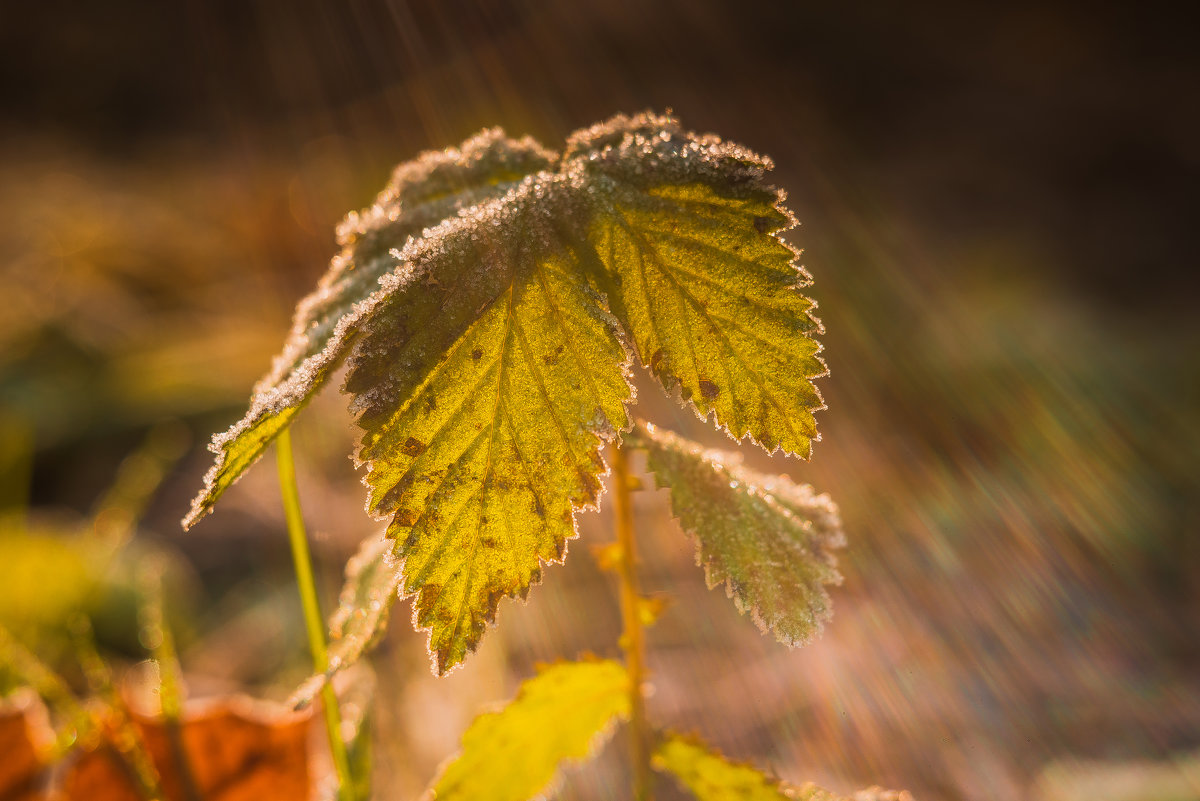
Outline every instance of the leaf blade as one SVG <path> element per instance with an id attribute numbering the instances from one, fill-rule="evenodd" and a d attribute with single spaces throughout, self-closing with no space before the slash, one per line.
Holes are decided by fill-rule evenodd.
<path id="1" fill-rule="evenodd" d="M 604 283 L 614 312 L 632 339 L 641 360 L 668 390 L 674 390 L 703 417 L 711 415 L 737 439 L 747 436 L 770 452 L 777 448 L 807 458 L 818 435 L 813 413 L 826 407 L 813 381 L 827 373 L 816 337 L 823 329 L 814 314 L 815 304 L 798 290 L 812 281 L 795 263 L 798 253 L 778 236 L 796 221 L 783 205 L 784 195 L 765 181 L 772 162 L 738 146 L 684 132 L 673 119 L 644 115 L 616 120 L 574 147 L 591 153 L 603 191 L 598 193 L 588 235 L 607 274 Z"/>
<path id="2" fill-rule="evenodd" d="M 496 801 L 524 801 L 546 791 L 564 760 L 585 760 L 617 719 L 628 718 L 628 673 L 620 663 L 611 660 L 558 663 L 542 669 L 538 675 L 524 683 L 515 699 L 499 711 L 484 714 L 475 719 L 463 736 L 461 753 L 443 767 L 425 799 L 449 800 L 487 798 Z"/>
<path id="3" fill-rule="evenodd" d="M 730 760 L 718 751 L 697 738 L 670 733 L 661 739 L 652 757 L 652 766 L 657 770 L 671 774 L 700 801 L 913 801 L 908 791 L 891 791 L 873 787 L 846 797 L 809 783 L 796 787 L 766 774 L 751 765 Z"/>
<path id="4" fill-rule="evenodd" d="M 427 631 L 438 674 L 455 667 L 475 648 L 503 597 L 522 597 L 541 576 L 541 564 L 561 562 L 568 540 L 576 535 L 574 514 L 597 503 L 606 466 L 599 451 L 628 422 L 625 406 L 632 396 L 626 374 L 629 358 L 612 321 L 582 277 L 566 244 L 530 212 L 548 201 L 530 188 L 489 210 L 501 216 L 494 235 L 481 243 L 471 220 L 458 223 L 413 247 L 411 282 L 452 275 L 461 288 L 424 294 L 396 293 L 371 317 L 367 334 L 352 358 L 346 386 L 355 394 L 363 434 L 357 458 L 368 465 L 369 507 L 374 514 L 390 517 L 388 532 L 402 561 L 404 595 L 415 595 L 414 620 Z"/>
<path id="5" fill-rule="evenodd" d="M 671 734 L 661 739 L 652 756 L 652 765 L 657 771 L 670 773 L 700 801 L 793 801 L 796 797 L 785 788 L 779 780 L 771 778 L 749 765 L 730 761 L 721 754 L 695 739 Z M 812 801 L 836 801 L 832 796 L 812 797 Z"/>
<path id="6" fill-rule="evenodd" d="M 228 430 L 215 436 L 209 448 L 217 457 L 182 524 L 186 530 L 211 511 L 218 499 L 258 458 L 339 367 L 355 343 L 361 319 L 382 299 L 378 281 L 399 266 L 390 250 L 464 209 L 503 194 L 524 176 L 549 166 L 554 156 L 531 139 L 510 140 L 498 129 L 487 129 L 459 147 L 428 153 L 400 166 L 373 206 L 361 213 L 351 213 L 338 229 L 339 252 L 314 291 L 300 302 L 282 352 L 275 359 L 271 370 L 255 387 L 248 412 Z"/>
<path id="7" fill-rule="evenodd" d="M 812 640 L 831 615 L 831 603 L 824 585 L 841 583 L 833 552 L 846 544 L 838 511 L 828 496 L 815 494 L 811 487 L 795 484 L 783 476 L 768 476 L 738 465 L 739 456 L 712 451 L 644 422 L 636 427 L 630 441 L 647 452 L 648 464 L 659 488 L 669 489 L 673 513 L 697 542 L 697 562 L 705 568 L 706 582 L 710 589 L 723 584 L 741 613 L 749 612 L 761 631 L 792 647 Z"/>

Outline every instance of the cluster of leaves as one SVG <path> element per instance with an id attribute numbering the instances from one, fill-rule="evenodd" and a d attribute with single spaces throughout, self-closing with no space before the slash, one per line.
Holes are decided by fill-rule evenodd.
<path id="1" fill-rule="evenodd" d="M 548 665 L 520 687 L 517 697 L 504 708 L 478 717 L 464 734 L 461 754 L 444 766 L 426 796 L 427 801 L 463 801 L 484 797 L 498 801 L 522 801 L 547 794 L 562 763 L 585 758 L 618 722 L 629 716 L 628 677 L 624 665 L 613 660 L 588 660 Z M 700 801 L 912 801 L 909 795 L 869 789 L 849 799 L 810 784 L 796 788 L 751 766 L 731 761 L 695 737 L 662 731 L 656 732 L 652 764 L 656 771 L 671 776 Z"/>
<path id="2" fill-rule="evenodd" d="M 247 416 L 212 442 L 217 459 L 184 524 L 193 525 L 262 453 L 342 364 L 348 366 L 344 387 L 362 433 L 355 457 L 366 469 L 369 513 L 388 523 L 385 537 L 369 539 L 348 565 L 346 586 L 333 620 L 330 671 L 301 687 L 296 703 L 308 703 L 336 671 L 357 661 L 379 636 L 398 597 L 413 597 L 414 626 L 427 630 L 436 673 L 446 673 L 475 649 L 503 597 L 524 597 L 546 564 L 563 560 L 578 511 L 598 505 L 606 444 L 642 450 L 660 488 L 669 489 L 675 514 L 694 537 L 710 588 L 720 584 L 761 629 L 789 646 L 807 642 L 830 615 L 826 586 L 839 581 L 832 552 L 844 543 L 837 510 L 826 495 L 743 467 L 736 455 L 713 452 L 631 417 L 633 362 L 640 361 L 668 392 L 737 439 L 808 458 L 817 433 L 812 413 L 824 407 L 812 380 L 824 375 L 813 302 L 800 291 L 810 280 L 779 233 L 794 223 L 781 191 L 766 182 L 771 161 L 733 144 L 687 132 L 670 116 L 621 116 L 570 136 L 561 155 L 493 130 L 400 167 L 373 207 L 349 217 L 339 231 L 340 252 L 315 292 L 301 303 L 284 350 L 255 391 Z M 616 722 L 631 717 L 640 728 L 641 678 L 630 664 L 589 658 L 545 667 L 505 709 L 478 717 L 465 734 L 461 754 L 444 766 L 428 793 L 431 799 L 526 799 L 547 791 L 563 762 L 587 758 Z M 653 768 L 673 775 L 699 799 L 836 799 L 818 787 L 793 788 L 725 758 L 693 739 L 647 730 L 654 743 Z"/>
<path id="3" fill-rule="evenodd" d="M 398 593 L 415 596 L 415 623 L 426 630 L 439 674 L 457 665 L 474 649 L 504 596 L 523 596 L 546 564 L 561 561 L 579 509 L 596 506 L 605 467 L 600 449 L 631 427 L 629 370 L 635 355 L 670 391 L 738 438 L 748 436 L 768 449 L 807 456 L 817 435 L 812 412 L 824 407 L 812 379 L 823 374 L 812 302 L 798 290 L 810 280 L 778 233 L 794 223 L 780 191 L 765 181 L 771 162 L 739 146 L 684 131 L 673 118 L 646 114 L 615 119 L 572 135 L 560 156 L 527 139 L 513 141 L 494 130 L 401 167 L 371 210 L 350 217 L 338 232 L 343 249 L 315 293 L 301 303 L 285 349 L 256 390 L 246 417 L 212 443 L 218 458 L 184 525 L 202 517 L 344 361 L 349 365 L 345 386 L 363 432 L 356 457 L 367 469 L 368 511 L 386 520 L 396 559 L 389 565 Z"/>

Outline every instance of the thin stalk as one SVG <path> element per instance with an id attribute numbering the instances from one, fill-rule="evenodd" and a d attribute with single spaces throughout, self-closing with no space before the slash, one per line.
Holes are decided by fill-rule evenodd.
<path id="1" fill-rule="evenodd" d="M 164 564 L 159 558 L 148 561 L 142 571 L 141 580 L 146 601 L 140 611 L 142 642 L 150 644 L 151 655 L 159 667 L 159 696 L 161 711 L 171 757 L 178 775 L 184 801 L 204 801 L 183 739 L 185 687 L 171 628 L 167 623 L 165 611 Z"/>
<path id="2" fill-rule="evenodd" d="M 616 446 L 613 451 L 614 487 L 614 511 L 616 534 L 621 556 L 619 563 L 620 597 L 623 627 L 621 642 L 629 675 L 630 727 L 630 744 L 634 775 L 634 801 L 652 801 L 651 744 L 651 730 L 646 716 L 643 689 L 646 674 L 645 663 L 645 639 L 640 614 L 640 593 L 636 570 L 637 562 L 632 503 L 633 482 L 625 452 Z"/>
<path id="3" fill-rule="evenodd" d="M 297 580 L 315 673 L 325 674 L 329 667 L 324 618 L 321 614 L 300 503 L 289 430 L 285 429 L 276 440 L 276 453 L 281 492 Z M 331 683 L 327 682 L 321 691 L 326 727 L 338 784 L 338 796 L 341 801 L 353 801 L 353 783 L 346 746 L 341 734 L 341 718 L 337 700 Z"/>

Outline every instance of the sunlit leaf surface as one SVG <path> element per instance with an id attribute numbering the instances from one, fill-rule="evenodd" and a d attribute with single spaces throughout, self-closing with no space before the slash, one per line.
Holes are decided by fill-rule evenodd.
<path id="1" fill-rule="evenodd" d="M 430 648 L 440 673 L 458 663 L 478 643 L 502 596 L 522 596 L 540 576 L 541 563 L 562 561 L 567 539 L 574 536 L 574 511 L 596 503 L 604 467 L 599 448 L 627 423 L 624 404 L 631 394 L 624 372 L 627 359 L 612 322 L 569 259 L 566 248 L 535 215 L 531 183 L 527 198 L 510 195 L 501 221 L 510 228 L 501 239 L 462 221 L 407 258 L 411 267 L 447 288 L 398 294 L 380 306 L 352 360 L 348 381 L 364 432 L 358 458 L 367 464 L 371 511 L 391 518 L 388 531 L 404 561 L 404 593 L 417 593 L 415 621 L 430 631 Z"/>
<path id="2" fill-rule="evenodd" d="M 358 331 L 355 325 L 371 302 L 381 277 L 397 266 L 388 250 L 403 246 L 406 241 L 464 208 L 505 193 L 517 180 L 548 165 L 552 155 L 530 139 L 510 140 L 497 129 L 490 129 L 464 142 L 460 148 L 428 153 L 397 168 L 389 185 L 381 192 L 375 205 L 362 214 L 350 214 L 338 230 L 339 252 L 315 291 L 299 303 L 291 332 L 270 373 L 257 384 L 247 415 L 226 433 L 216 436 L 211 448 L 218 457 L 183 524 L 187 527 L 209 512 L 220 495 L 260 456 L 343 360 Z"/>
<path id="3" fill-rule="evenodd" d="M 622 664 L 607 660 L 557 663 L 543 669 L 538 675 L 523 684 L 516 698 L 501 710 L 479 716 L 464 733 L 461 753 L 443 768 L 426 798 L 441 801 L 525 801 L 546 791 L 565 760 L 582 760 L 589 756 L 616 720 L 628 716 L 628 675 Z"/>
<path id="4" fill-rule="evenodd" d="M 652 766 L 659 771 L 670 773 L 700 801 L 786 801 L 797 797 L 782 787 L 779 781 L 748 765 L 731 762 L 718 752 L 691 738 L 672 735 L 663 739 L 655 750 L 652 759 Z M 809 796 L 814 801 L 835 801 L 834 797 Z"/>
<path id="5" fill-rule="evenodd" d="M 807 457 L 817 433 L 813 412 L 825 407 L 811 380 L 826 373 L 815 338 L 821 326 L 810 313 L 814 303 L 798 291 L 809 279 L 792 264 L 796 253 L 772 234 L 792 224 L 774 192 L 760 187 L 745 190 L 745 196 L 724 196 L 705 183 L 654 186 L 645 191 L 614 182 L 611 210 L 597 216 L 590 235 L 599 255 L 612 274 L 611 307 L 634 340 L 639 357 L 667 387 L 675 389 L 704 415 L 714 412 L 717 421 L 739 439 L 748 434 L 769 451 L 778 448 Z"/>
<path id="6" fill-rule="evenodd" d="M 800 645 L 811 639 L 831 613 L 831 603 L 824 585 L 841 583 L 832 551 L 845 545 L 838 509 L 827 495 L 817 495 L 808 485 L 797 485 L 784 476 L 771 476 L 741 467 L 739 455 L 710 450 L 649 424 L 639 424 L 630 442 L 646 449 L 649 466 L 660 488 L 669 488 L 673 512 L 698 542 L 697 560 L 704 567 L 709 588 L 723 584 L 741 612 L 749 611 L 758 626 L 787 645 Z"/>
<path id="7" fill-rule="evenodd" d="M 810 783 L 800 787 L 791 786 L 749 765 L 731 761 L 715 750 L 694 738 L 668 734 L 660 743 L 651 758 L 654 769 L 671 774 L 700 801 L 880 801 L 893 798 L 911 800 L 907 793 L 898 794 L 872 789 L 849 798 L 830 792 Z"/>
<path id="8" fill-rule="evenodd" d="M 222 459 L 187 523 L 196 519 L 265 446 L 348 352 L 346 385 L 363 434 L 357 458 L 366 465 L 370 513 L 389 521 L 400 595 L 414 595 L 415 623 L 426 630 L 439 674 L 455 666 L 475 647 L 503 597 L 523 597 L 545 564 L 560 561 L 575 530 L 574 513 L 597 503 L 605 468 L 599 450 L 628 426 L 630 347 L 666 386 L 740 437 L 747 434 L 765 446 L 807 456 L 816 433 L 811 413 L 822 404 L 810 380 L 823 372 L 811 302 L 797 291 L 807 278 L 777 233 L 792 223 L 779 192 L 764 181 L 771 162 L 736 145 L 686 132 L 672 118 L 647 115 L 620 117 L 573 135 L 561 158 L 493 133 L 399 169 L 396 186 L 341 232 L 346 249 L 314 296 L 302 304 L 293 338 L 257 394 L 249 417 L 214 443 Z"/>

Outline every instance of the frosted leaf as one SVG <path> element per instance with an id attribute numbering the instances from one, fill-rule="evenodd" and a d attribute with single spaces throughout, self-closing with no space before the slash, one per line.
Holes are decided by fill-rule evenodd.
<path id="1" fill-rule="evenodd" d="M 642 115 L 598 126 L 573 138 L 570 149 L 587 155 L 596 202 L 588 237 L 606 271 L 601 285 L 642 361 L 667 388 L 675 390 L 704 417 L 710 414 L 737 439 L 747 436 L 770 452 L 778 448 L 807 458 L 817 434 L 813 413 L 825 407 L 812 380 L 826 374 L 815 335 L 823 330 L 813 314 L 816 305 L 798 290 L 812 281 L 795 263 L 798 253 L 778 236 L 796 221 L 783 205 L 784 194 L 764 180 L 772 162 L 736 145 L 682 131 L 673 119 Z"/>
<path id="2" fill-rule="evenodd" d="M 357 336 L 362 315 L 378 301 L 378 279 L 399 266 L 390 251 L 462 209 L 505 193 L 517 180 L 548 165 L 554 156 L 529 139 L 508 140 L 499 129 L 490 129 L 465 142 L 460 148 L 429 152 L 397 169 L 390 183 L 370 209 L 350 214 L 337 230 L 341 250 L 313 292 L 299 303 L 283 352 L 275 358 L 271 371 L 256 385 L 248 413 L 228 431 L 215 436 L 210 448 L 218 457 L 183 523 L 186 529 L 210 511 L 218 498 L 264 451 L 342 362 Z"/>
<path id="3" fill-rule="evenodd" d="M 698 445 L 648 424 L 638 424 L 629 444 L 645 449 L 658 487 L 670 489 L 672 510 L 685 530 L 696 538 L 698 545 L 697 562 L 704 567 L 709 588 L 722 584 L 741 612 L 749 612 L 761 630 L 790 646 L 802 645 L 816 635 L 831 613 L 831 602 L 824 585 L 841 583 L 833 551 L 846 544 L 837 508 L 827 495 L 816 495 L 810 486 L 795 484 L 784 476 L 768 476 L 741 466 L 739 455 L 705 450 Z"/>
<path id="4" fill-rule="evenodd" d="M 629 357 L 617 337 L 616 326 L 582 278 L 570 251 L 535 214 L 535 188 L 543 189 L 543 202 L 553 202 L 560 187 L 527 183 L 494 208 L 485 205 L 479 213 L 494 215 L 500 232 L 483 234 L 470 216 L 457 219 L 404 254 L 417 282 L 433 278 L 448 288 L 392 296 L 375 311 L 352 358 L 346 384 L 364 432 L 357 458 L 368 465 L 369 507 L 374 514 L 391 518 L 388 532 L 403 563 L 403 593 L 414 594 L 415 625 L 431 630 L 429 645 L 440 674 L 457 664 L 476 646 L 503 596 L 523 596 L 540 575 L 542 563 L 562 561 L 568 539 L 575 536 L 574 511 L 596 504 L 605 467 L 599 449 L 628 423 L 624 404 L 632 395 L 625 372 Z"/>
<path id="5" fill-rule="evenodd" d="M 771 162 L 737 145 L 684 131 L 674 118 L 643 114 L 615 119 L 570 136 L 564 156 L 556 157 L 529 140 L 510 141 L 497 131 L 485 132 L 458 148 L 401 166 L 373 209 L 350 217 L 338 234 L 345 248 L 314 296 L 302 303 L 293 337 L 258 391 L 248 417 L 214 442 L 219 461 L 186 523 L 194 522 L 262 451 L 343 358 L 350 365 L 344 387 L 363 433 L 356 457 L 367 468 L 368 512 L 387 521 L 396 559 L 389 569 L 399 593 L 414 597 L 414 623 L 427 631 L 437 673 L 446 672 L 475 648 L 503 597 L 524 597 L 545 564 L 562 561 L 577 510 L 596 506 L 605 469 L 599 451 L 629 425 L 625 406 L 633 399 L 628 370 L 635 353 L 663 383 L 735 435 L 806 456 L 816 432 L 811 413 L 823 406 L 811 380 L 823 373 L 812 302 L 797 291 L 808 279 L 777 234 L 793 223 L 780 191 L 765 182 Z"/>
<path id="6" fill-rule="evenodd" d="M 345 668 L 357 661 L 365 651 L 372 647 L 385 629 L 391 608 L 397 597 L 400 575 L 392 555 L 392 542 L 385 537 L 374 536 L 364 540 L 357 553 L 347 562 L 345 583 L 339 598 L 339 604 L 330 620 L 329 660 L 334 670 Z"/>

